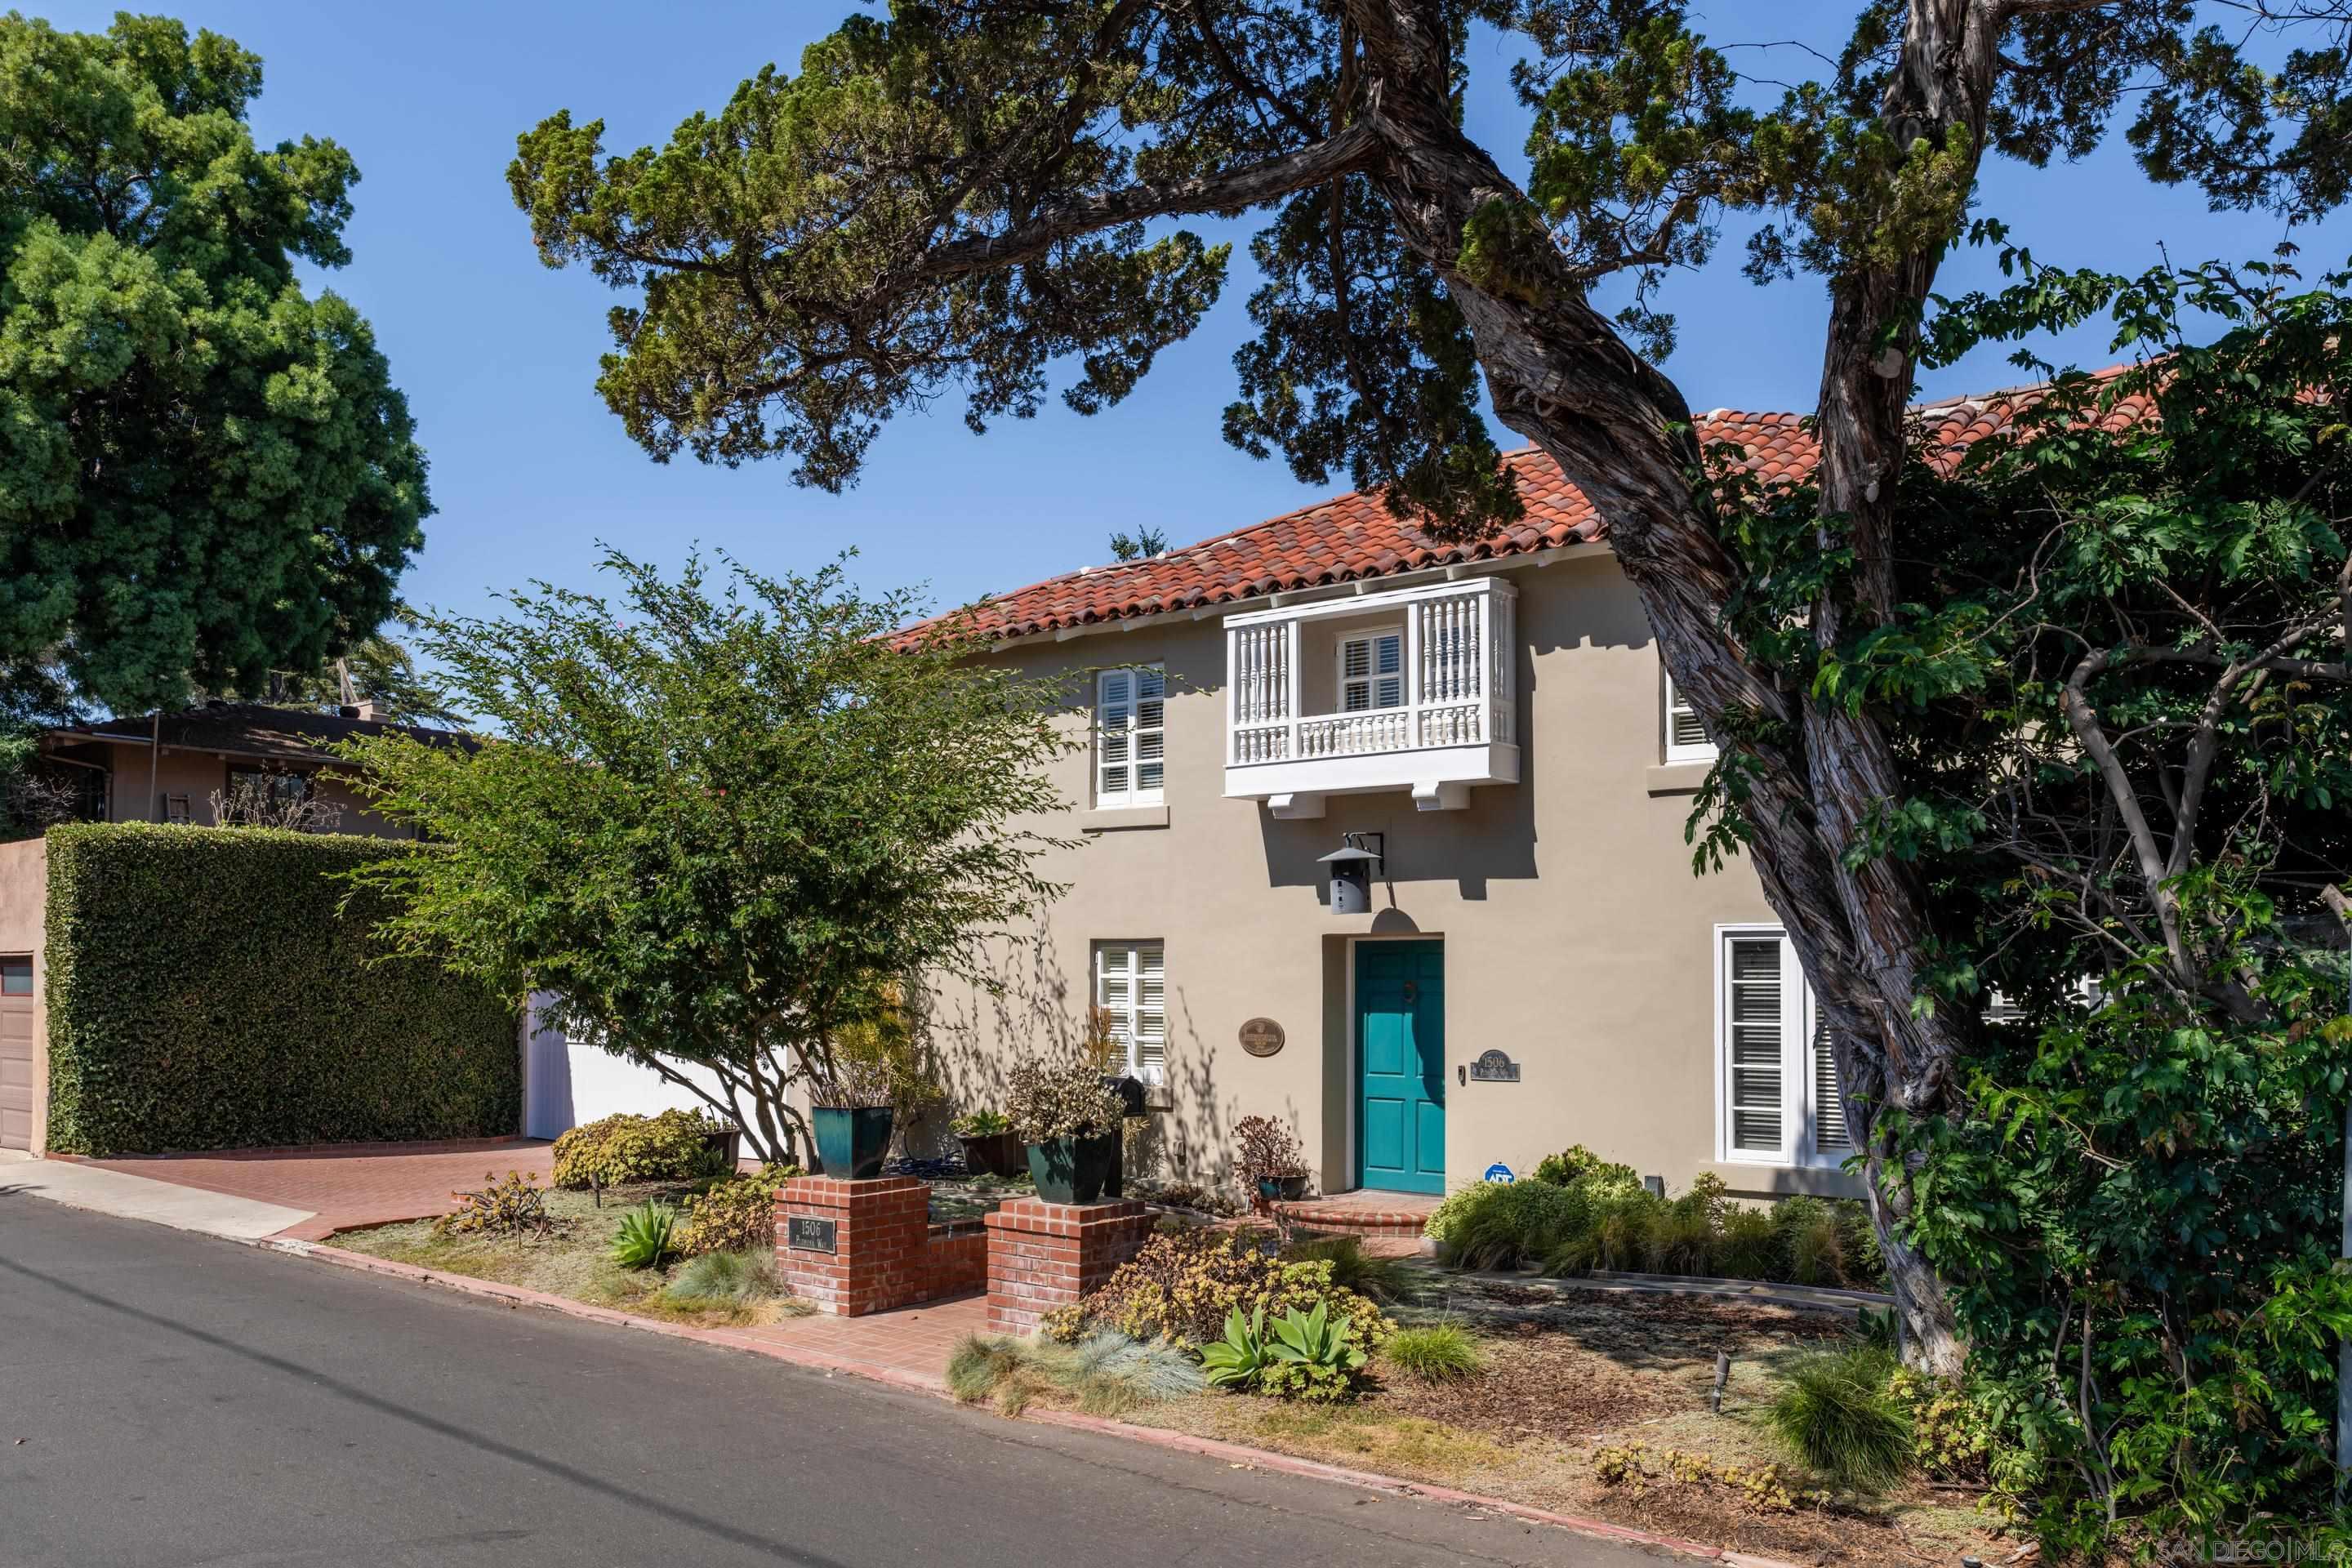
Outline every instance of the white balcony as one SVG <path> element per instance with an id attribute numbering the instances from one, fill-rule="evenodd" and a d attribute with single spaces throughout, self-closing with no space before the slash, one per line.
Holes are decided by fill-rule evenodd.
<path id="1" fill-rule="evenodd" d="M 1388 594 L 1365 594 L 1227 616 L 1228 741 L 1224 795 L 1265 801 L 1276 817 L 1320 817 L 1328 795 L 1409 789 L 1421 810 L 1460 809 L 1476 785 L 1517 783 L 1520 761 L 1514 728 L 1515 587 L 1498 576 L 1479 577 Z"/>

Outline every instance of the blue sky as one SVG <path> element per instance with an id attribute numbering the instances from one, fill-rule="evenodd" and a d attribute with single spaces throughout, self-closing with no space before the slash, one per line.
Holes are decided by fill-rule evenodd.
<path id="1" fill-rule="evenodd" d="M 1150 525 L 1180 545 L 1276 513 L 1345 486 L 1310 487 L 1222 443 L 1217 420 L 1234 385 L 1229 356 L 1246 333 L 1246 226 L 1234 226 L 1234 271 L 1217 310 L 1119 407 L 1083 419 L 1059 406 L 973 438 L 950 403 L 899 419 L 875 446 L 864 482 L 840 497 L 794 487 L 782 461 L 728 470 L 685 459 L 656 466 L 628 440 L 592 388 L 613 295 L 583 271 L 542 268 L 503 183 L 516 134 L 559 108 L 606 121 L 612 148 L 661 142 L 686 113 L 720 105 L 738 81 L 772 59 L 793 68 L 803 46 L 838 21 L 844 0 L 646 5 L 587 0 L 355 5 L 290 0 L 184 0 L 172 14 L 234 37 L 265 58 L 268 87 L 252 117 L 260 141 L 315 133 L 350 147 L 363 175 L 348 234 L 355 262 L 323 279 L 365 312 L 419 423 L 438 510 L 404 591 L 415 602 L 469 613 L 490 609 L 490 593 L 534 578 L 586 586 L 600 539 L 638 556 L 673 563 L 697 541 L 764 568 L 809 568 L 856 544 L 857 577 L 875 588 L 927 583 L 940 604 L 959 603 L 1108 557 L 1108 535 Z M 2036 173 L 2000 163 L 1987 179 L 1980 210 L 2006 219 L 2045 261 L 2134 268 L 2157 262 L 2159 238 L 2179 260 L 2264 256 L 2282 231 L 2266 217 L 2209 214 L 2193 192 L 2151 187 L 2116 148 L 2079 165 Z M 1666 298 L 1682 317 L 1681 347 L 1667 366 L 1696 407 L 1811 408 L 1817 382 L 1823 297 L 1811 279 L 1759 290 L 1737 275 L 1738 246 L 1727 243 L 1708 273 L 1675 279 Z M 1801 37 L 1833 49 L 1851 5 L 1792 3 L 1715 5 L 1705 26 L 1717 41 Z M 1477 41 L 1470 127 L 1511 171 L 1520 168 L 1526 121 L 1507 90 L 1507 51 L 1491 35 Z M 1992 350 L 1927 379 L 1927 397 L 2012 384 L 2018 374 Z M 2352 228 L 2338 221 L 2302 232 L 2307 271 L 2345 256 Z M 63 28 L 102 29 L 114 7 L 18 2 Z M 1990 257 L 1964 254 L 1944 274 L 1953 289 L 1992 280 Z M 2106 363 L 2105 334 L 2085 330 L 2053 357 Z M 1804 62 L 1742 51 L 1739 63 L 1763 76 L 1795 76 Z"/>

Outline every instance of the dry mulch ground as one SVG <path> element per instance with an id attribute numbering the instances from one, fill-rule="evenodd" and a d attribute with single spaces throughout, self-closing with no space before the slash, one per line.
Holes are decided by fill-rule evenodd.
<path id="1" fill-rule="evenodd" d="M 1349 1406 L 1310 1407 L 1217 1394 L 1146 1408 L 1129 1419 L 1444 1485 L 1797 1563 L 1845 1565 L 1952 1564 L 1965 1552 L 1998 1564 L 2016 1551 L 1968 1494 L 1916 1483 L 1883 1498 L 1845 1500 L 1832 1510 L 1766 1508 L 1733 1486 L 1659 1477 L 1640 1489 L 1601 1483 L 1592 1466 L 1597 1449 L 1634 1440 L 1748 1468 L 1787 1461 L 1752 1418 L 1771 1390 L 1770 1366 L 1781 1358 L 1849 1342 L 1846 1321 L 1835 1315 L 1704 1298 L 1656 1296 L 1473 1281 L 1430 1272 L 1417 1299 L 1391 1309 L 1402 1321 L 1454 1321 L 1479 1337 L 1487 1370 L 1469 1382 L 1428 1388 L 1392 1378 Z M 1717 1350 L 1734 1358 L 1723 1415 L 1707 1410 Z"/>

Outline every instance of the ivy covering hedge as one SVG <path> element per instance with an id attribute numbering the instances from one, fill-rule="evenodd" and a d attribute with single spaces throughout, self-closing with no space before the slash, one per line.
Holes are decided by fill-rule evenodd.
<path id="1" fill-rule="evenodd" d="M 512 1135 L 520 1127 L 521 1082 L 516 1012 L 496 994 L 427 961 L 391 958 L 372 930 L 385 912 L 382 894 L 353 889 L 332 874 L 395 854 L 434 853 L 431 847 L 362 837 L 144 825 L 69 825 L 48 834 L 47 922 L 49 1037 L 48 1146 L 58 1152 L 101 1155 L 320 1142 Z"/>

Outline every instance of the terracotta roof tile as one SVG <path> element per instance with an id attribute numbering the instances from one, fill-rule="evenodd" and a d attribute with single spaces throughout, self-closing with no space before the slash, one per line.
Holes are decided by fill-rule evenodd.
<path id="1" fill-rule="evenodd" d="M 1085 568 L 979 602 L 970 609 L 971 629 L 992 637 L 1020 637 L 1444 565 L 1505 557 L 1606 539 L 1605 521 L 1547 455 L 1527 447 L 1503 458 L 1516 471 L 1526 513 L 1520 521 L 1485 539 L 1463 544 L 1442 544 L 1390 513 L 1377 496 L 1354 491 L 1144 560 Z M 1696 419 L 1702 445 L 1732 442 L 1746 449 L 1744 467 L 1768 479 L 1801 479 L 1818 463 L 1819 445 L 1802 415 L 1717 410 Z M 1948 469 L 1969 447 L 2041 399 L 2044 388 L 2030 386 L 1927 403 L 1912 411 L 1916 427 L 1931 462 Z M 2127 426 L 2145 413 L 2144 400 L 2132 399 L 2102 422 L 2110 429 Z"/>

